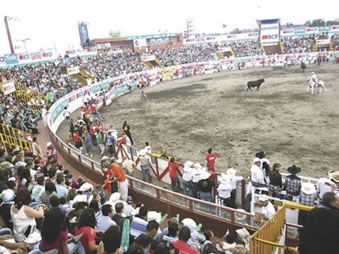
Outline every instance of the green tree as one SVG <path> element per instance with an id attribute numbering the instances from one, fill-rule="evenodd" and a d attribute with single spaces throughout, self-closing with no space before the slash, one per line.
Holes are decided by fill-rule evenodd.
<path id="1" fill-rule="evenodd" d="M 241 30 L 238 28 L 233 29 L 231 32 L 230 30 L 230 34 L 237 34 L 241 33 Z"/>

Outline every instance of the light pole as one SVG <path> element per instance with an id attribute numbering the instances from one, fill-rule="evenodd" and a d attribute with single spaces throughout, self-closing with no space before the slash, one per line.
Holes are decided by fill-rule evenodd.
<path id="1" fill-rule="evenodd" d="M 11 53 L 14 54 L 14 49 L 11 36 L 9 27 L 8 22 L 9 19 L 10 21 L 11 17 L 5 16 L 4 19 L 5 24 L 8 38 L 9 43 L 10 47 Z"/>
<path id="2" fill-rule="evenodd" d="M 15 41 L 19 41 L 23 43 L 25 51 L 25 53 L 27 53 L 26 42 L 30 40 L 30 38 L 24 38 L 26 39 L 17 40 Z"/>

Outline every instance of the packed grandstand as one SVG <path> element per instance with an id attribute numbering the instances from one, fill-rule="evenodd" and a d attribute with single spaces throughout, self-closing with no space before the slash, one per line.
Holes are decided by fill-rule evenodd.
<path id="1" fill-rule="evenodd" d="M 221 171 L 214 167 L 215 157 L 212 149 L 208 151 L 205 162 L 177 162 L 163 151 L 157 155 L 147 143 L 144 147 L 134 147 L 131 133 L 127 121 L 122 129 L 103 125 L 99 109 L 110 104 L 118 96 L 170 80 L 217 72 L 276 66 L 283 68 L 290 65 L 333 63 L 339 63 L 339 26 L 338 33 L 323 33 L 319 26 L 318 33 L 307 34 L 308 28 L 299 36 L 282 36 L 279 42 L 280 53 L 268 54 L 263 44 L 258 40 L 238 35 L 239 39 L 208 43 L 207 38 L 193 43 L 191 39 L 177 47 L 154 47 L 146 53 L 160 66 L 149 66 L 141 59 L 144 52 L 127 50 L 122 48 L 89 49 L 65 52 L 65 56 L 59 57 L 54 54 L 41 53 L 39 57 L 17 55 L 17 62 L 6 62 L 5 57 L 0 57 L 0 83 L 2 87 L 0 102 L 0 153 L 1 177 L 0 181 L 1 215 L 0 243 L 1 253 L 8 253 L 12 250 L 34 253 L 156 253 L 272 253 L 276 250 L 294 251 L 298 244 L 299 232 L 309 211 L 326 197 L 328 192 L 338 193 L 339 183 L 338 171 L 330 172 L 327 178 L 317 179 L 299 176 L 300 168 L 294 165 L 289 168 L 287 177 L 279 172 L 281 165 L 270 163 L 263 151 L 253 151 L 253 161 L 250 180 L 238 175 L 234 168 Z M 62 140 L 55 134 L 62 121 L 69 121 L 69 140 Z M 166 182 L 168 190 L 152 185 L 152 178 Z M 62 165 L 60 156 L 71 164 L 68 169 Z M 93 153 L 100 154 L 100 161 L 92 160 Z M 137 170 L 142 172 L 142 178 L 137 180 Z M 72 113 L 80 108 L 80 114 Z"/>

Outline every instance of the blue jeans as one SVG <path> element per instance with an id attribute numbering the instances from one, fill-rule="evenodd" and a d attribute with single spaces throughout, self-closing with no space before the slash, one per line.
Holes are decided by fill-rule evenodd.
<path id="1" fill-rule="evenodd" d="M 82 254 L 86 254 L 85 250 L 81 242 L 75 243 L 72 242 L 67 244 L 68 245 L 69 253 L 75 253 Z M 35 249 L 30 251 L 29 254 L 37 254 L 52 253 L 50 254 L 58 253 L 57 249 L 53 249 L 45 252 L 41 250 L 41 246 L 40 244 L 39 249 Z"/>
<path id="2" fill-rule="evenodd" d="M 12 233 L 11 229 L 9 228 L 4 228 L 0 227 L 0 233 L 1 237 L 3 235 L 11 235 Z"/>
<path id="3" fill-rule="evenodd" d="M 183 189 L 183 193 L 184 195 L 189 196 L 191 197 L 192 195 L 192 186 L 191 182 L 192 181 L 188 182 L 184 180 L 182 180 Z"/>
<path id="4" fill-rule="evenodd" d="M 146 166 L 141 166 L 142 172 L 142 180 L 145 181 L 146 181 L 146 174 L 149 180 L 149 183 L 152 183 L 152 178 L 150 173 L 150 169 L 149 165 L 144 165 Z"/>
<path id="5" fill-rule="evenodd" d="M 180 190 L 180 182 L 178 178 L 177 177 L 175 178 L 170 178 L 171 180 L 171 187 L 172 191 L 177 192 L 181 191 Z"/>
<path id="6" fill-rule="evenodd" d="M 212 196 L 211 192 L 200 192 L 200 199 L 205 201 L 212 202 Z"/>

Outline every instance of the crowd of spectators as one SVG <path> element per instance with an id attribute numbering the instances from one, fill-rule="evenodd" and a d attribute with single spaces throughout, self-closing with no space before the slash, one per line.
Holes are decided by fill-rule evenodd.
<path id="1" fill-rule="evenodd" d="M 264 51 L 263 51 L 259 41 L 257 40 L 248 40 L 244 41 L 235 41 L 226 43 L 225 46 L 230 46 L 233 50 L 234 52 L 236 57 L 241 57 L 256 56 L 260 56 L 264 54 Z"/>
<path id="2" fill-rule="evenodd" d="M 181 228 L 169 225 L 168 234 L 158 234 L 159 222 L 147 219 L 147 208 L 132 202 L 127 193 L 126 177 L 123 170 L 114 162 L 103 166 L 103 174 L 106 175 L 104 185 L 95 187 L 81 178 L 75 180 L 71 172 L 59 165 L 55 148 L 49 142 L 46 158 L 39 157 L 35 151 L 21 151 L 16 148 L 6 152 L 4 147 L 0 146 L 0 197 L 2 201 L 0 212 L 3 221 L 0 230 L 0 245 L 4 254 L 9 249 L 31 249 L 33 253 L 41 253 L 37 245 L 42 238 L 40 248 L 44 251 L 57 248 L 60 254 L 77 250 L 80 253 L 89 253 L 93 251 L 113 253 L 120 247 L 119 240 L 113 242 L 108 239 L 121 239 L 123 221 L 127 218 L 131 221 L 131 242 L 135 242 L 130 248 L 146 250 L 155 253 L 169 253 L 170 247 L 158 239 L 171 239 L 172 247 L 196 253 L 202 246 L 201 253 L 212 253 L 217 246 L 209 242 L 212 233 L 201 234 L 193 227 L 185 226 Z M 0 70 L 2 82 L 10 80 L 20 83 L 35 96 L 27 103 L 22 99 L 9 95 L 0 97 L 0 123 L 34 134 L 40 132 L 36 122 L 45 116 L 50 103 L 80 86 L 80 82 L 66 73 L 66 65 L 71 64 L 83 67 L 99 80 L 144 70 L 138 53 L 118 53 L 107 56 L 69 59 L 58 63 L 48 63 L 9 68 Z M 211 157 L 206 157 L 206 167 L 189 161 L 182 165 L 176 164 L 174 158 L 165 157 L 169 162 L 171 174 L 172 190 L 213 203 L 217 198 L 221 204 L 235 209 L 236 184 L 244 178 L 236 175 L 236 170 L 231 168 L 215 182 L 213 172 L 214 166 L 207 161 Z M 325 192 L 338 192 L 338 176 L 332 172 L 329 178 L 320 179 L 315 192 L 311 186 L 303 185 L 297 175 L 301 170 L 293 165 L 287 170 L 291 173 L 283 184 L 279 172 L 280 164 L 271 166 L 264 154 L 256 154 L 251 171 L 251 182 L 254 187 L 264 187 L 276 197 L 281 197 L 308 205 L 314 205 L 317 198 L 321 199 Z M 100 114 L 96 108 L 96 96 L 88 95 L 84 100 L 81 116 L 76 120 L 69 119 L 71 138 L 76 148 L 91 156 L 93 152 L 93 146 L 98 146 L 98 151 L 102 156 L 106 155 L 113 156 L 112 139 L 131 146 L 133 142 L 129 126 L 126 121 L 120 138 L 113 125 L 105 130 Z M 212 46 L 194 46 L 177 49 L 156 50 L 153 52 L 162 62 L 166 66 L 218 59 L 217 49 Z M 260 45 L 250 42 L 230 44 L 239 57 L 247 54 L 261 54 Z M 261 196 L 258 205 L 268 220 L 274 213 L 267 198 Z M 295 45 L 293 39 L 284 41 L 288 47 L 308 47 L 309 37 Z M 145 156 L 144 167 L 150 160 L 151 149 L 148 142 L 140 153 Z M 238 242 L 237 237 L 225 236 L 225 246 L 242 247 L 233 244 Z M 126 172 L 133 176 L 135 164 L 124 161 Z M 152 181 L 149 171 L 143 170 L 144 180 Z M 180 166 L 184 172 L 181 182 L 176 173 Z M 27 139 L 34 143 L 37 139 L 29 134 Z M 51 102 L 46 99 L 48 93 L 53 95 Z M 137 225 L 138 232 L 133 231 L 133 226 Z M 216 193 L 212 193 L 217 182 Z M 304 220 L 301 212 L 300 223 Z M 105 226 L 105 230 L 96 228 Z M 33 106 L 40 106 L 41 111 Z M 86 150 L 82 151 L 83 142 Z M 120 196 L 114 195 L 118 190 Z M 141 232 L 139 223 L 143 225 Z M 159 241 L 156 246 L 153 241 Z M 136 253 L 130 250 L 126 253 Z M 191 239 L 195 235 L 200 237 Z"/>
<path id="3" fill-rule="evenodd" d="M 290 37 L 282 37 L 282 39 L 281 39 L 284 50 L 284 52 L 288 54 L 291 53 L 299 53 L 312 52 L 313 48 L 314 43 L 315 45 L 315 40 L 316 40 L 314 35 L 308 35 L 310 36 Z"/>

